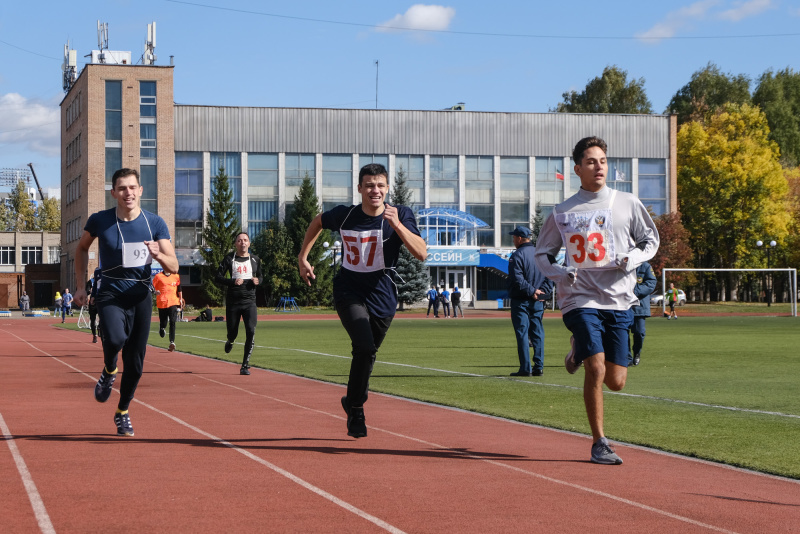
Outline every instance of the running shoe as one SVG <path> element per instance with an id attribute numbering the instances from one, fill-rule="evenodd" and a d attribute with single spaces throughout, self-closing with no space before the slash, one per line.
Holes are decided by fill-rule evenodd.
<path id="1" fill-rule="evenodd" d="M 130 418 L 128 412 L 124 413 L 115 413 L 114 417 L 114 421 L 117 428 L 117 434 L 121 436 L 134 436 L 134 432 L 131 423 Z"/>
<path id="2" fill-rule="evenodd" d="M 633 358 L 632 365 L 634 366 L 638 366 L 640 362 L 640 353 L 636 353 Z"/>
<path id="3" fill-rule="evenodd" d="M 602 437 L 597 442 L 593 444 L 591 451 L 591 462 L 593 463 L 607 465 L 620 465 L 624 462 L 615 452 L 611 447 L 606 437 Z"/>
<path id="4" fill-rule="evenodd" d="M 576 363 L 575 360 L 574 337 L 571 335 L 570 340 L 571 349 L 566 356 L 564 361 L 565 367 L 569 374 L 573 374 L 581 367 L 582 363 Z"/>
<path id="5" fill-rule="evenodd" d="M 97 343 L 97 336 L 95 335 L 93 335 L 93 338 L 92 343 Z"/>
<path id="6" fill-rule="evenodd" d="M 174 342 L 170 342 L 168 349 L 169 352 L 173 352 L 176 348 L 176 346 Z"/>
<path id="7" fill-rule="evenodd" d="M 347 423 L 348 435 L 352 437 L 358 438 L 367 436 L 367 428 L 365 422 L 365 417 L 363 407 L 352 407 L 345 396 L 341 398 L 341 403 L 344 410 L 347 415 Z"/>
<path id="8" fill-rule="evenodd" d="M 164 328 L 160 328 L 159 330 L 159 334 L 161 338 L 164 338 L 166 333 Z"/>
<path id="9" fill-rule="evenodd" d="M 109 374 L 104 367 L 100 377 L 95 387 L 94 394 L 97 401 L 102 403 L 107 401 L 110 396 L 116 377 L 116 373 L 113 374 Z"/>
<path id="10" fill-rule="evenodd" d="M 226 354 L 231 352 L 233 344 L 234 343 L 230 341 L 226 341 L 225 345 L 224 350 Z"/>
<path id="11" fill-rule="evenodd" d="M 242 365 L 242 366 L 240 369 L 240 375 L 250 375 L 249 365 Z"/>

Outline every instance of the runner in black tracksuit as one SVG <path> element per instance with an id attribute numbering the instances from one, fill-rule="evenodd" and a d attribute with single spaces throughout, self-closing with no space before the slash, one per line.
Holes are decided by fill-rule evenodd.
<path id="1" fill-rule="evenodd" d="M 254 338 L 257 321 L 256 288 L 263 280 L 260 258 L 248 252 L 250 241 L 247 233 L 241 232 L 236 237 L 235 246 L 236 250 L 225 256 L 219 266 L 215 281 L 219 284 L 227 287 L 226 304 L 227 338 L 224 352 L 229 353 L 238 334 L 240 318 L 244 320 L 246 336 L 242 366 L 239 374 L 250 375 L 249 362 L 254 346 Z"/>

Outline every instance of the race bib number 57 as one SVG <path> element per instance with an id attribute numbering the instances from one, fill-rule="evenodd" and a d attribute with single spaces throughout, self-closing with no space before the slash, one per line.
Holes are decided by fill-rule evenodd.
<path id="1" fill-rule="evenodd" d="M 343 246 L 343 267 L 356 272 L 370 272 L 384 269 L 385 265 L 383 254 L 383 246 L 380 230 L 357 231 L 347 230 L 341 230 Z"/>

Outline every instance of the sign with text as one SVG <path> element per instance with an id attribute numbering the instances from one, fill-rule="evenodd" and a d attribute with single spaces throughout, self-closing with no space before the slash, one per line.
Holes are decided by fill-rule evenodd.
<path id="1" fill-rule="evenodd" d="M 437 247 L 428 249 L 427 262 L 428 266 L 475 266 L 479 265 L 479 261 L 480 253 L 478 248 L 441 248 Z"/>

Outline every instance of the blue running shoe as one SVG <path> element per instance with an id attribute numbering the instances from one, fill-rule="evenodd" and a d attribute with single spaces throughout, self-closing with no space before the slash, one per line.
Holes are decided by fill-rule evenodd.
<path id="1" fill-rule="evenodd" d="M 117 434 L 121 436 L 134 436 L 134 432 L 131 423 L 130 418 L 128 412 L 124 413 L 115 413 L 114 417 L 114 421 L 117 428 Z"/>
<path id="2" fill-rule="evenodd" d="M 106 369 L 104 368 L 94 390 L 95 399 L 99 402 L 104 403 L 109 399 L 116 376 L 117 373 L 111 374 L 107 373 Z"/>

